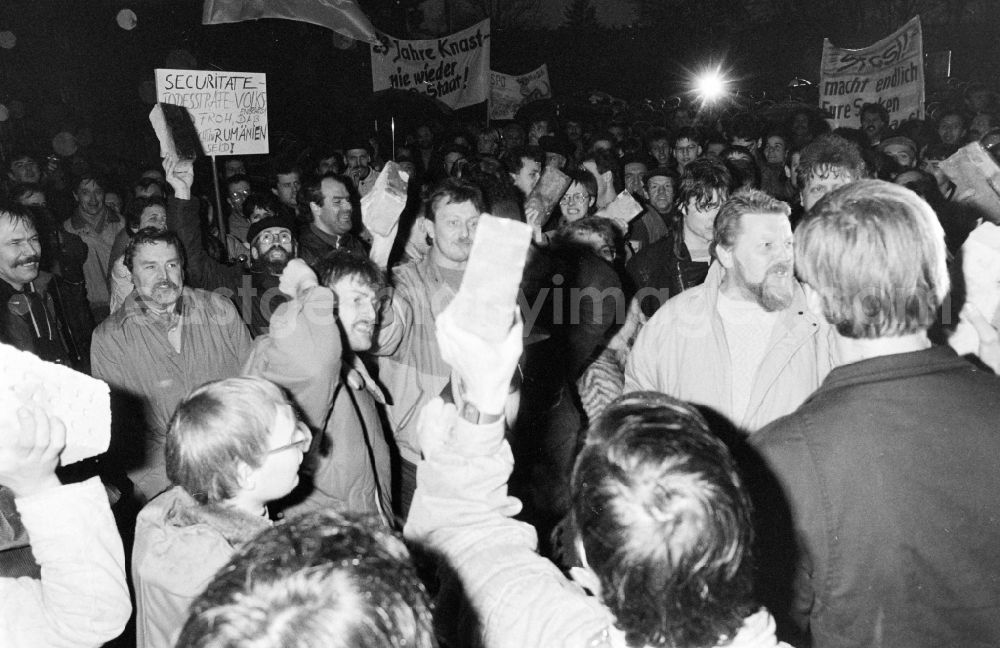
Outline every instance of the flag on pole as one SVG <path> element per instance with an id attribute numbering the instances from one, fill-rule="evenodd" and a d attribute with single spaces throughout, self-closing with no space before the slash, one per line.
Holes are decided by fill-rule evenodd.
<path id="1" fill-rule="evenodd" d="M 328 28 L 343 36 L 357 40 L 372 43 L 378 43 L 377 36 L 368 18 L 354 0 L 205 0 L 202 24 L 225 24 L 265 18 L 275 18 L 301 21 Z"/>

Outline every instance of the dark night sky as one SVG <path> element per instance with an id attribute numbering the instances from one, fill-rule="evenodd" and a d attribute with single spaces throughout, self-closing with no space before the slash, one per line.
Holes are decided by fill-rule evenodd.
<path id="1" fill-rule="evenodd" d="M 0 104 L 11 106 L 20 101 L 30 118 L 0 124 L 0 144 L 16 139 L 48 140 L 60 128 L 76 133 L 91 127 L 97 141 L 139 157 L 145 156 L 153 138 L 146 117 L 151 106 L 140 98 L 139 86 L 152 81 L 155 66 L 267 72 L 271 129 L 329 138 L 368 125 L 358 108 L 371 93 L 368 51 L 365 45 L 342 51 L 336 47 L 330 31 L 307 24 L 277 20 L 217 26 L 201 26 L 202 0 L 10 0 L 0 0 L 0 31 L 12 31 L 18 40 L 13 49 L 0 49 Z M 543 35 L 531 47 L 510 36 L 495 39 L 492 67 L 507 72 L 524 72 L 546 61 L 554 71 L 553 85 L 559 93 L 603 88 L 589 70 L 579 70 L 571 53 L 543 49 L 547 37 Z M 611 92 L 631 93 L 634 98 L 667 94 L 668 85 L 649 76 L 670 67 L 681 68 L 683 61 L 647 61 L 604 55 L 600 41 L 576 43 L 578 48 L 594 50 L 600 56 L 604 83 L 619 83 Z M 816 79 L 821 38 L 809 36 L 810 51 L 791 53 L 785 58 L 793 61 L 776 72 L 760 65 L 750 70 L 760 80 L 773 75 L 782 84 L 795 73 Z M 597 0 L 598 16 L 607 25 L 623 18 L 631 6 L 626 0 Z M 139 16 L 137 28 L 123 31 L 114 21 L 119 9 L 128 6 Z M 562 0 L 543 0 L 545 19 L 554 28 L 559 22 Z M 950 45 L 925 36 L 925 51 Z M 433 1 L 426 8 L 429 20 L 434 20 Z M 771 49 L 781 50 L 781 41 L 770 43 Z M 967 66 L 971 69 L 993 69 L 986 66 Z M 641 41 L 631 51 L 643 51 Z M 626 39 L 616 31 L 612 38 Z"/>

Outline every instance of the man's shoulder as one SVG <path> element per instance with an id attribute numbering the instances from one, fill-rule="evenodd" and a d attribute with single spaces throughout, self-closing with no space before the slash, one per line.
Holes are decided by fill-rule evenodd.
<path id="1" fill-rule="evenodd" d="M 668 300 L 656 311 L 647 324 L 656 321 L 662 323 L 672 322 L 678 319 L 687 318 L 694 318 L 701 319 L 708 316 L 708 305 L 705 285 L 701 284 L 690 288 L 676 295 Z"/>

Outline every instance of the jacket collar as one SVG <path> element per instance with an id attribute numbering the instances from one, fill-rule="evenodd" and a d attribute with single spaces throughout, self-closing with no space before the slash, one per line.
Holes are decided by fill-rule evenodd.
<path id="1" fill-rule="evenodd" d="M 147 319 L 150 315 L 150 310 L 148 306 L 135 289 L 126 298 L 121 306 L 115 314 L 119 317 L 121 326 L 131 319 Z M 188 314 L 197 303 L 188 287 L 183 287 L 181 295 L 175 304 L 174 312 L 180 315 Z"/>
<path id="2" fill-rule="evenodd" d="M 102 213 L 97 222 L 97 226 L 92 226 L 88 220 L 83 215 L 78 205 L 70 218 L 70 224 L 75 233 L 84 230 L 92 230 L 99 234 L 101 233 L 108 223 L 116 223 L 120 222 L 120 218 L 112 211 L 104 207 Z"/>
<path id="3" fill-rule="evenodd" d="M 166 513 L 165 520 L 168 524 L 179 527 L 186 527 L 198 524 L 206 524 L 217 531 L 234 547 L 247 543 L 260 531 L 270 526 L 270 522 L 267 517 L 253 515 L 235 508 L 216 503 L 200 505 L 180 486 L 173 488 L 175 498 Z"/>
<path id="4" fill-rule="evenodd" d="M 906 378 L 950 370 L 967 369 L 972 366 L 963 359 L 949 346 L 934 346 L 922 350 L 876 357 L 835 367 L 810 399 L 824 392 L 850 386 L 881 382 L 890 379 Z"/>

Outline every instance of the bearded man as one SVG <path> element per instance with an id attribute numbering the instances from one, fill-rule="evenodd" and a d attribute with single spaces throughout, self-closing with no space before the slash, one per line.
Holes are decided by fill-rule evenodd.
<path id="1" fill-rule="evenodd" d="M 682 293 L 662 306 L 640 332 L 626 365 L 625 391 L 659 391 L 718 411 L 746 432 L 753 432 L 777 418 L 794 411 L 819 384 L 832 367 L 827 324 L 807 309 L 802 289 L 794 277 L 793 242 L 788 205 L 754 189 L 734 194 L 724 203 L 715 219 L 711 252 L 714 259 L 704 283 Z"/>
<path id="2" fill-rule="evenodd" d="M 271 216 L 260 219 L 249 226 L 246 235 L 250 250 L 250 270 L 239 264 L 223 264 L 209 255 L 203 243 L 198 200 L 192 193 L 193 171 L 189 164 L 179 163 L 174 157 L 166 157 L 163 162 L 167 178 L 174 190 L 174 196 L 168 199 L 167 228 L 176 233 L 187 253 L 186 278 L 191 286 L 216 292 L 223 296 L 233 298 L 253 337 L 261 335 L 268 331 L 271 314 L 289 298 L 278 290 L 278 279 L 288 261 L 297 255 L 296 223 L 286 216 Z"/>

